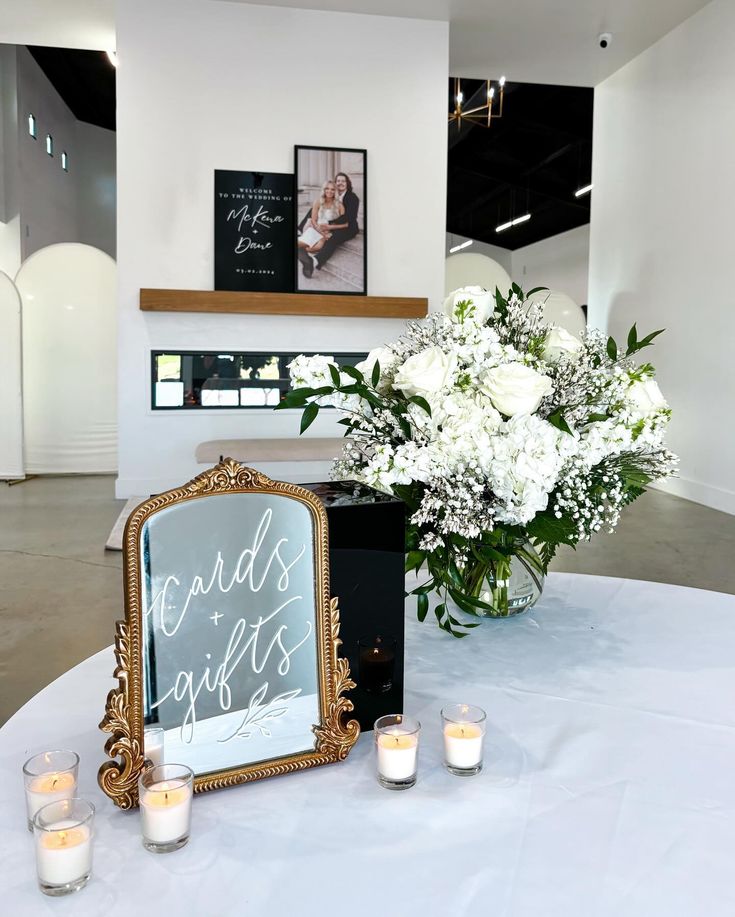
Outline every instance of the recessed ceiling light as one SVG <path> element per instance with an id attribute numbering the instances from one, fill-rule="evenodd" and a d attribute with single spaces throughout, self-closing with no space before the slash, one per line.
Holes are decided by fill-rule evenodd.
<path id="1" fill-rule="evenodd" d="M 584 195 L 590 193 L 594 186 L 592 183 L 587 185 L 580 188 L 575 192 L 574 196 L 579 197 Z"/>

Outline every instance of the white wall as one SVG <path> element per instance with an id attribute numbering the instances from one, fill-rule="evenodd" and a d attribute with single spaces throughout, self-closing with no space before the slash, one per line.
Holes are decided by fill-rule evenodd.
<path id="1" fill-rule="evenodd" d="M 195 444 L 211 438 L 297 435 L 300 412 L 154 413 L 150 410 L 150 352 L 151 348 L 366 350 L 401 333 L 401 321 L 338 318 L 141 313 L 138 306 L 140 287 L 213 289 L 213 173 L 216 168 L 292 172 L 294 143 L 368 149 L 369 292 L 373 294 L 429 296 L 437 308 L 443 295 L 446 159 L 446 76 L 448 72 L 448 27 L 446 23 L 191 0 L 130 0 L 118 6 L 117 33 L 118 152 L 119 396 L 120 472 L 117 495 L 144 494 L 182 483 L 201 468 L 194 461 Z M 309 433 L 326 436 L 343 430 L 323 414 Z M 308 66 L 314 47 L 329 48 L 329 67 Z"/>
<path id="2" fill-rule="evenodd" d="M 597 88 L 595 96 L 589 322 L 621 336 L 635 320 L 640 332 L 666 327 L 666 333 L 649 353 L 673 412 L 669 446 L 681 456 L 681 478 L 665 488 L 725 512 L 735 512 L 733 473 L 735 450 L 733 344 L 735 337 L 735 294 L 733 284 L 733 203 L 735 199 L 735 171 L 733 167 L 735 58 L 735 5 L 729 0 L 715 0 Z"/>
<path id="3" fill-rule="evenodd" d="M 483 254 L 499 263 L 506 270 L 509 275 L 512 275 L 512 252 L 507 249 L 476 240 L 473 240 L 473 245 L 462 250 L 462 252 L 470 253 Z M 468 241 L 468 238 L 454 233 L 446 233 L 445 253 L 448 258 L 450 248 L 462 243 Z"/>
<path id="4" fill-rule="evenodd" d="M 16 273 L 21 263 L 19 200 L 19 187 L 20 183 L 18 141 L 17 59 L 16 47 L 8 45 L 0 45 L 0 270 L 12 278 Z"/>
<path id="5" fill-rule="evenodd" d="M 76 142 L 75 155 L 69 164 L 76 184 L 78 212 L 78 241 L 98 248 L 116 259 L 116 132 L 78 120 L 76 127 Z"/>
<path id="6" fill-rule="evenodd" d="M 579 305 L 587 303 L 588 295 L 589 248 L 590 228 L 588 224 L 543 240 L 512 252 L 512 277 L 525 291 L 541 286 L 567 294 Z"/>
<path id="7" fill-rule="evenodd" d="M 63 170 L 61 164 L 61 153 L 66 150 L 73 158 L 76 151 L 76 119 L 26 48 L 17 48 L 18 65 L 19 138 L 21 187 L 20 200 L 21 228 L 21 249 L 23 261 L 41 248 L 54 243 L 78 241 L 77 192 L 74 174 Z M 37 138 L 33 139 L 27 131 L 27 117 L 29 112 L 34 114 L 37 120 Z M 45 139 L 48 133 L 54 138 L 54 157 L 47 155 Z"/>

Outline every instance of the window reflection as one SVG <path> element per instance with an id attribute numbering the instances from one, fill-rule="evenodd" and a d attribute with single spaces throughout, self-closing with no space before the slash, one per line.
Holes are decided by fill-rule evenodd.
<path id="1" fill-rule="evenodd" d="M 297 352 L 281 353 L 250 352 L 246 353 L 190 352 L 153 351 L 152 356 L 152 409 L 274 408 L 291 387 L 287 365 L 297 356 Z M 335 353 L 334 357 L 338 365 L 354 365 L 367 357 L 365 353 Z"/>

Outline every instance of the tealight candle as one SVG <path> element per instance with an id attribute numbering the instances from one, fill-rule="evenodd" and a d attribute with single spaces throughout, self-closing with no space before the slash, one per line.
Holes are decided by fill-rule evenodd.
<path id="1" fill-rule="evenodd" d="M 396 639 L 388 636 L 360 637 L 359 649 L 358 686 L 368 693 L 382 693 L 392 690 L 394 674 Z"/>
<path id="2" fill-rule="evenodd" d="M 416 784 L 420 724 L 417 720 L 397 714 L 380 717 L 374 724 L 377 754 L 377 771 L 379 783 L 386 788 L 400 791 L 409 788 Z"/>
<path id="3" fill-rule="evenodd" d="M 460 776 L 470 776 L 478 773 L 482 770 L 483 748 L 486 714 L 481 708 L 468 705 L 454 704 L 446 707 L 441 711 L 443 725 L 445 764 L 450 773 Z"/>
<path id="4" fill-rule="evenodd" d="M 28 830 L 33 832 L 33 818 L 38 810 L 49 803 L 71 798 L 76 795 L 79 758 L 75 752 L 66 750 L 55 750 L 33 755 L 23 766 Z"/>
<path id="5" fill-rule="evenodd" d="M 42 807 L 35 814 L 33 823 L 35 842 L 37 871 L 39 886 L 44 894 L 55 896 L 65 895 L 79 890 L 85 886 L 90 878 L 92 866 L 92 848 L 94 805 L 84 800 L 74 798 L 53 802 Z"/>
<path id="6" fill-rule="evenodd" d="M 193 773 L 187 766 L 175 764 L 165 764 L 149 767 L 139 778 L 139 798 L 143 844 L 148 850 L 159 853 L 171 852 L 185 845 L 189 841 L 193 787 Z"/>
<path id="7" fill-rule="evenodd" d="M 144 728 L 144 757 L 154 765 L 160 765 L 165 763 L 164 754 L 164 742 L 165 732 L 163 728 L 151 726 Z"/>

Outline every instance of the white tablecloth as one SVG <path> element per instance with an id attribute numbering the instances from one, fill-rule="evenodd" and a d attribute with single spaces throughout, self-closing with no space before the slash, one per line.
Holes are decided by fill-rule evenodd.
<path id="1" fill-rule="evenodd" d="M 457 642 L 407 611 L 407 710 L 423 723 L 418 785 L 403 794 L 382 790 L 375 780 L 373 734 L 363 736 L 345 763 L 197 797 L 194 801 L 192 841 L 184 850 L 166 856 L 147 853 L 140 844 L 138 814 L 119 812 L 96 787 L 104 737 L 97 729 L 113 669 L 112 651 L 107 649 L 73 669 L 32 699 L 0 732 L 0 910 L 9 917 L 31 914 L 228 917 L 311 917 L 315 915 L 438 917 L 733 917 L 735 909 L 735 597 L 651 583 L 559 574 L 551 576 L 539 607 L 516 619 L 484 622 L 471 636 Z M 80 793 L 96 802 L 98 814 L 93 881 L 84 891 L 67 899 L 46 899 L 36 889 L 31 835 L 26 831 L 20 765 L 34 751 L 63 746 L 81 754 Z M 489 712 L 485 771 L 475 778 L 454 778 L 441 767 L 440 706 L 448 700 L 479 704 Z"/>

